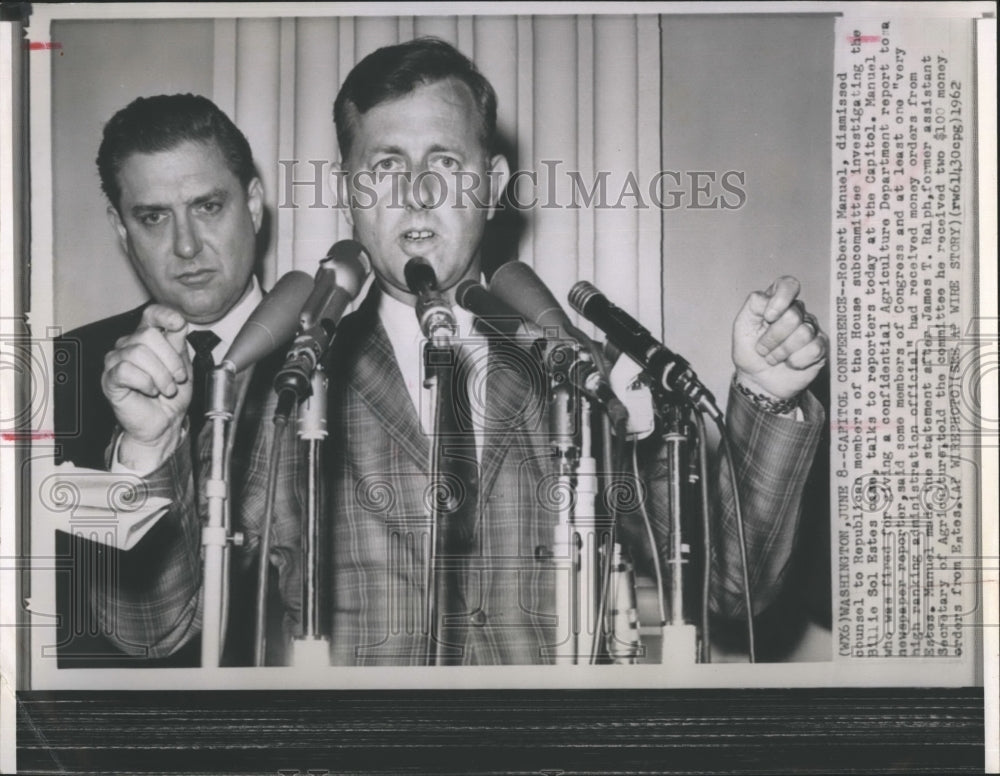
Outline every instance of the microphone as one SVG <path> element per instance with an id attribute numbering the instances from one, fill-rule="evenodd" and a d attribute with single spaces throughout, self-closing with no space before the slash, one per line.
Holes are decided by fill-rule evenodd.
<path id="1" fill-rule="evenodd" d="M 291 311 L 299 308 L 313 287 L 313 281 L 305 272 L 293 271 L 284 275 L 258 305 L 239 331 L 221 363 L 213 370 L 207 388 L 205 417 L 231 419 L 236 400 L 235 389 L 235 375 L 275 351 L 295 333 L 295 316 Z"/>
<path id="2" fill-rule="evenodd" d="M 544 331 L 548 339 L 573 340 L 589 346 L 586 336 L 574 326 L 555 297 L 529 265 L 519 261 L 511 261 L 503 265 L 495 271 L 489 285 L 489 292 L 535 324 Z"/>
<path id="3" fill-rule="evenodd" d="M 550 345 L 546 358 L 550 371 L 567 377 L 580 389 L 603 404 L 613 424 L 617 425 L 627 421 L 628 414 L 625 407 L 613 392 L 607 379 L 599 370 L 591 351 L 592 345 L 586 335 L 574 326 L 552 293 L 528 265 L 518 261 L 512 261 L 501 266 L 494 274 L 490 283 L 490 292 L 540 328 Z"/>
<path id="4" fill-rule="evenodd" d="M 417 298 L 415 311 L 421 330 L 426 338 L 438 345 L 446 345 L 448 340 L 457 333 L 457 324 L 452 309 L 439 290 L 435 270 L 423 257 L 413 257 L 404 266 L 404 275 L 408 288 Z"/>
<path id="5" fill-rule="evenodd" d="M 304 304 L 299 317 L 300 331 L 308 331 L 318 323 L 331 322 L 336 326 L 347 307 L 357 296 L 371 270 L 369 259 L 362 245 L 354 240 L 345 239 L 334 244 L 323 258 L 317 271 L 314 290 Z"/>
<path id="6" fill-rule="evenodd" d="M 298 399 L 309 396 L 311 375 L 329 347 L 337 326 L 347 307 L 357 297 L 371 270 L 370 261 L 362 246 L 354 240 L 343 240 L 334 244 L 320 262 L 312 292 L 301 306 L 298 318 L 298 333 L 274 382 L 274 389 L 280 393 L 285 390 L 292 390 Z"/>
<path id="7" fill-rule="evenodd" d="M 499 327 L 499 321 L 508 321 L 534 329 L 535 327 L 516 311 L 493 295 L 480 283 L 473 279 L 466 279 L 459 283 L 455 291 L 455 300 L 461 307 L 475 315 L 486 326 L 497 335 L 509 339 L 511 334 Z"/>
<path id="8" fill-rule="evenodd" d="M 235 374 L 269 355 L 293 336 L 296 330 L 296 319 L 294 310 L 299 310 L 313 288 L 313 281 L 304 271 L 290 271 L 280 278 L 270 292 L 266 295 L 241 328 L 221 363 Z"/>
<path id="9" fill-rule="evenodd" d="M 654 380 L 665 388 L 683 394 L 697 407 L 717 420 L 722 420 L 722 415 L 711 392 L 703 385 L 687 361 L 660 343 L 639 322 L 609 301 L 597 288 L 587 281 L 580 281 L 574 285 L 569 294 L 570 306 L 601 329 L 616 346 L 639 363 Z"/>

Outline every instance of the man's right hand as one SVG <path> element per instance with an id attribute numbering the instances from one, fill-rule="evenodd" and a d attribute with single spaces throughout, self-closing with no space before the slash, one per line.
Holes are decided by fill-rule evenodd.
<path id="1" fill-rule="evenodd" d="M 111 404 L 117 420 L 124 432 L 119 448 L 119 462 L 129 468 L 145 473 L 153 470 L 169 457 L 181 439 L 183 422 L 192 397 L 192 367 L 186 346 L 187 323 L 181 313 L 168 306 L 153 304 L 144 310 L 140 324 L 135 333 L 118 339 L 115 349 L 106 354 L 101 382 L 102 390 Z"/>

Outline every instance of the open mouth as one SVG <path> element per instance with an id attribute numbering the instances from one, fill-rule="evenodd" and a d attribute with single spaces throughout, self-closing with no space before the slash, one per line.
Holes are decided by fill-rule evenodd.
<path id="1" fill-rule="evenodd" d="M 436 233 L 428 229 L 411 229 L 406 231 L 402 235 L 403 239 L 409 242 L 419 242 L 429 240 L 436 236 Z"/>

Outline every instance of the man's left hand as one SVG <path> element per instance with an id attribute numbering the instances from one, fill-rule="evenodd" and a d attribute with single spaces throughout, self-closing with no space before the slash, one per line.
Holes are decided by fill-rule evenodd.
<path id="1" fill-rule="evenodd" d="M 819 372 L 826 360 L 829 342 L 814 316 L 808 312 L 799 297 L 800 283 L 795 277 L 781 276 L 765 291 L 751 293 L 734 321 L 732 355 L 739 382 L 751 390 L 779 399 L 790 399 L 808 386 Z"/>

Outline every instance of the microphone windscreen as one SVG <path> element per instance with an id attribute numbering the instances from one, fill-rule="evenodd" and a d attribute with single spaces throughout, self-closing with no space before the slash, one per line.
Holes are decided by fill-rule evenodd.
<path id="1" fill-rule="evenodd" d="M 328 320 L 335 326 L 340 320 L 348 306 L 359 294 L 366 281 L 371 269 L 370 261 L 361 244 L 352 240 L 342 240 L 332 246 L 320 263 L 320 267 L 316 274 L 314 288 L 302 308 L 299 318 L 299 329 L 307 331 L 319 321 Z"/>
<path id="2" fill-rule="evenodd" d="M 568 295 L 568 300 L 572 308 L 589 320 L 591 320 L 585 309 L 590 301 L 597 297 L 601 296 L 600 291 L 592 284 L 587 281 L 578 281 L 571 289 Z"/>
<path id="3" fill-rule="evenodd" d="M 455 299 L 460 306 L 477 316 L 485 318 L 523 319 L 523 316 L 492 294 L 480 283 L 473 279 L 467 279 L 462 281 L 456 286 Z"/>
<path id="4" fill-rule="evenodd" d="M 485 288 L 477 281 L 473 279 L 465 279 L 458 284 L 455 288 L 455 299 L 458 304 L 465 309 L 475 314 L 478 314 L 476 309 L 477 301 L 480 297 L 480 289 L 485 293 Z"/>
<path id="5" fill-rule="evenodd" d="M 404 279 L 411 293 L 418 295 L 422 291 L 438 291 L 436 274 L 432 266 L 422 257 L 412 257 L 404 267 Z"/>
<path id="6" fill-rule="evenodd" d="M 473 279 L 467 279 L 460 282 L 455 289 L 455 300 L 461 307 L 475 315 L 482 326 L 495 335 L 509 339 L 515 337 L 519 331 L 524 331 L 528 336 L 536 339 L 542 336 L 535 326 L 522 315 L 492 294 L 480 283 Z"/>
<path id="7" fill-rule="evenodd" d="M 371 265 L 370 260 L 363 246 L 357 241 L 347 239 L 336 242 L 330 249 L 325 258 L 321 261 L 321 265 L 332 267 L 337 275 L 337 285 L 346 291 L 352 299 L 356 298 L 371 271 Z"/>
<path id="8" fill-rule="evenodd" d="M 232 364 L 237 372 L 264 358 L 291 339 L 297 331 L 300 311 L 312 290 L 314 282 L 309 275 L 301 271 L 291 271 L 278 280 L 273 289 L 267 294 L 248 319 L 235 338 L 224 359 Z"/>
<path id="9" fill-rule="evenodd" d="M 512 261 L 501 266 L 494 274 L 490 282 L 489 291 L 503 302 L 544 330 L 554 328 L 558 330 L 558 339 L 575 339 L 571 334 L 575 329 L 560 304 L 530 266 L 520 261 Z"/>

